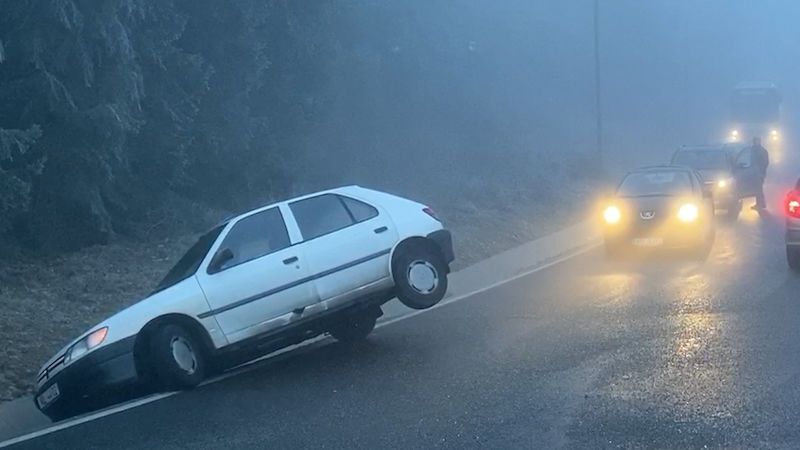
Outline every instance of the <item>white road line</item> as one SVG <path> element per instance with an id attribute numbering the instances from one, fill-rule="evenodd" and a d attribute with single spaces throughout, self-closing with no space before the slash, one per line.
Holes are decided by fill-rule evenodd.
<path id="1" fill-rule="evenodd" d="M 0 449 L 16 444 L 69 428 L 170 397 L 176 395 L 179 391 L 155 394 L 74 419 L 59 423 L 47 428 L 4 441 L 0 443 Z M 508 278 L 467 293 L 445 299 L 438 304 L 426 310 L 417 310 L 378 323 L 375 328 L 380 328 L 456 302 L 485 292 L 505 284 L 551 267 L 574 257 L 585 253 L 599 246 L 599 243 L 593 243 L 564 254 L 542 265 L 534 267 Z M 237 368 L 213 378 L 204 381 L 200 386 L 210 385 L 244 373 L 252 371 L 258 368 L 257 363 L 328 339 L 333 339 L 328 336 L 322 335 L 299 344 L 285 348 L 242 364 Z"/>
<path id="2" fill-rule="evenodd" d="M 0 448 L 2 448 L 16 444 L 55 432 L 72 427 L 120 412 L 131 409 L 150 403 L 175 395 L 178 392 L 168 392 L 153 395 L 123 404 L 116 407 L 94 413 L 64 422 L 56 424 L 50 427 L 5 441 L 0 442 Z"/>

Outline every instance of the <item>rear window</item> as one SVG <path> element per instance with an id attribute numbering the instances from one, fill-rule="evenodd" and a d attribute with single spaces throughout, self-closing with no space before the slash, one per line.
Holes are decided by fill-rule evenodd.
<path id="1" fill-rule="evenodd" d="M 346 227 L 352 225 L 354 221 L 350 213 L 345 207 L 343 203 L 338 196 L 331 194 L 325 194 L 318 196 L 290 203 L 290 207 L 302 234 L 304 240 L 312 239 L 338 230 Z"/>
<path id="2" fill-rule="evenodd" d="M 654 171 L 652 172 L 637 172 L 628 174 L 620 185 L 617 192 L 621 196 L 643 196 L 674 195 L 690 193 L 692 190 L 692 183 L 688 173 L 684 171 Z"/>
<path id="3" fill-rule="evenodd" d="M 729 168 L 727 156 L 725 152 L 721 151 L 679 151 L 673 159 L 673 164 L 685 166 L 701 170 L 724 170 Z"/>
<path id="4" fill-rule="evenodd" d="M 364 202 L 345 196 L 340 196 L 346 207 L 356 222 L 360 222 L 368 220 L 375 217 L 379 214 L 376 208 Z"/>

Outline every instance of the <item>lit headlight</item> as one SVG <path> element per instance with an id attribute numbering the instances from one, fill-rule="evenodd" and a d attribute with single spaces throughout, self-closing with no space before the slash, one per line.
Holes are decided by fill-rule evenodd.
<path id="1" fill-rule="evenodd" d="M 679 208 L 678 215 L 679 220 L 686 222 L 692 222 L 696 220 L 699 212 L 696 204 L 688 203 L 683 205 Z"/>
<path id="2" fill-rule="evenodd" d="M 65 362 L 68 363 L 79 358 L 90 351 L 92 349 L 100 345 L 106 338 L 108 331 L 108 327 L 104 327 L 92 332 L 72 346 L 66 353 Z"/>
<path id="3" fill-rule="evenodd" d="M 610 224 L 614 224 L 619 222 L 621 218 L 621 213 L 618 207 L 612 205 L 606 208 L 603 214 L 604 219 L 606 223 Z"/>
<path id="4" fill-rule="evenodd" d="M 778 140 L 779 138 L 779 133 L 777 129 L 772 129 L 770 132 L 770 136 L 773 141 Z"/>
<path id="5" fill-rule="evenodd" d="M 721 189 L 725 189 L 732 185 L 733 181 L 733 179 L 721 179 L 717 181 L 716 186 Z"/>

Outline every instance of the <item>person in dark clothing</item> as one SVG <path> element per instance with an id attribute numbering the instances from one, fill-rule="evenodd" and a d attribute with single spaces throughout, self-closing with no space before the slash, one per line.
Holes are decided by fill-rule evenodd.
<path id="1" fill-rule="evenodd" d="M 760 178 L 756 193 L 756 204 L 751 208 L 757 211 L 762 211 L 766 210 L 766 204 L 763 187 L 766 176 L 767 169 L 769 165 L 769 155 L 766 149 L 761 144 L 761 139 L 757 137 L 753 139 L 753 143 L 750 149 L 751 151 L 752 165 L 757 171 L 758 175 Z"/>

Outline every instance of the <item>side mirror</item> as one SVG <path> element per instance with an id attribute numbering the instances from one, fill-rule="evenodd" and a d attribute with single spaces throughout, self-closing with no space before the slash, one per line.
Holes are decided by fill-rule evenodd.
<path id="1" fill-rule="evenodd" d="M 225 263 L 233 259 L 234 255 L 232 251 L 228 248 L 224 248 L 217 251 L 217 252 L 212 259 L 208 267 L 208 273 L 211 274 L 219 272 L 222 268 Z"/>

